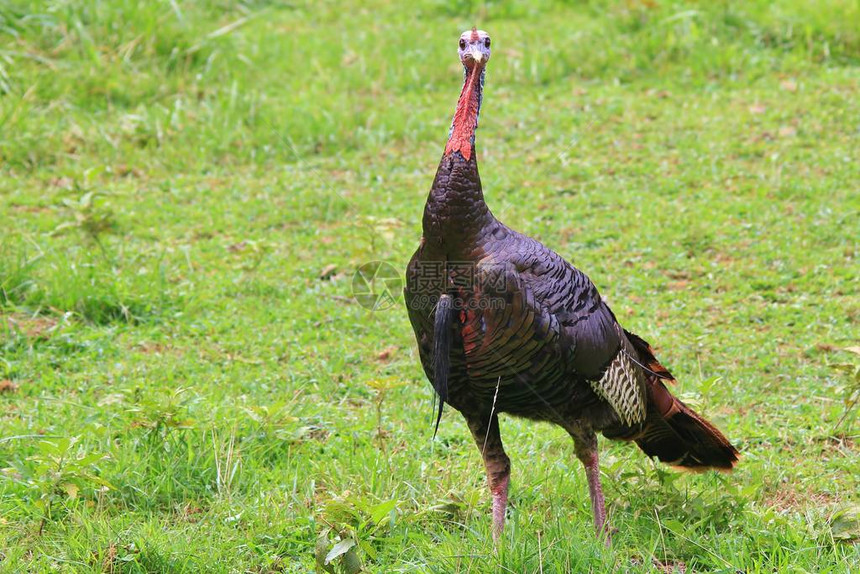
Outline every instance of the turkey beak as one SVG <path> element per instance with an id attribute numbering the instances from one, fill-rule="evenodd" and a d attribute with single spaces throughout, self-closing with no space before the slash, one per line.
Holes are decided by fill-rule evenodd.
<path id="1" fill-rule="evenodd" d="M 478 47 L 472 47 L 470 51 L 470 55 L 476 64 L 480 64 L 483 59 L 483 54 Z"/>

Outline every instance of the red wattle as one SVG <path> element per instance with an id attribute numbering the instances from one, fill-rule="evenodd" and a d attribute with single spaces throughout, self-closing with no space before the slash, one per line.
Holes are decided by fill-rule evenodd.
<path id="1" fill-rule="evenodd" d="M 445 150 L 445 156 L 449 155 L 458 150 L 467 162 L 471 157 L 472 140 L 477 126 L 479 86 L 481 69 L 479 65 L 474 65 L 468 75 L 459 99 L 453 120 L 453 129 Z"/>

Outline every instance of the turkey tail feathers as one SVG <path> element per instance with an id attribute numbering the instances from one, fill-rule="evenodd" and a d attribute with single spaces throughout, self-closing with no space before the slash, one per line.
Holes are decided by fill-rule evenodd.
<path id="1" fill-rule="evenodd" d="M 648 343 L 633 333 L 624 332 L 639 356 L 642 368 L 646 371 L 648 406 L 644 428 L 633 438 L 643 452 L 669 465 L 696 472 L 700 472 L 711 468 L 725 472 L 731 471 L 738 460 L 739 453 L 715 426 L 688 407 L 669 392 L 662 381 L 675 382 L 674 377 L 655 357 L 653 350 Z"/>
<path id="2" fill-rule="evenodd" d="M 623 331 L 625 335 L 633 346 L 639 356 L 641 362 L 637 361 L 640 366 L 651 374 L 661 379 L 676 382 L 673 376 L 656 358 L 654 352 L 649 343 L 637 335 L 626 330 Z"/>
<path id="3" fill-rule="evenodd" d="M 731 471 L 738 460 L 738 452 L 717 428 L 669 393 L 668 389 L 657 379 L 648 377 L 649 408 L 644 429 L 635 440 L 640 449 L 649 456 L 656 457 L 662 462 L 685 470 L 702 471 L 711 468 L 725 472 Z"/>
<path id="4" fill-rule="evenodd" d="M 434 434 L 435 439 L 441 419 L 444 404 L 448 397 L 448 378 L 450 366 L 450 352 L 453 335 L 452 326 L 453 311 L 452 296 L 444 293 L 440 298 L 436 307 L 434 327 L 433 374 L 433 386 L 439 397 L 439 405 Z"/>

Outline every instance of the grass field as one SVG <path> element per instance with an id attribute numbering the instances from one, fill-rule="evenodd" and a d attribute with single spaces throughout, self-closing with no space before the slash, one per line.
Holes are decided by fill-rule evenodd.
<path id="1" fill-rule="evenodd" d="M 0 12 L 0 572 L 310 572 L 329 551 L 337 572 L 351 572 L 357 560 L 367 572 L 860 572 L 860 407 L 851 407 L 860 392 L 860 4 L 853 0 L 742 2 L 596 0 L 589 2 L 372 2 L 5 0 Z M 434 442 L 431 387 L 422 374 L 404 308 L 370 312 L 352 300 L 352 272 L 364 262 L 381 260 L 402 271 L 421 234 L 420 218 L 462 82 L 455 41 L 475 23 L 494 36 L 477 147 L 486 197 L 501 220 L 558 250 L 591 276 L 626 327 L 650 340 L 681 383 L 674 391 L 717 423 L 744 454 L 734 474 L 681 475 L 653 463 L 631 445 L 602 442 L 603 480 L 616 537 L 608 550 L 594 539 L 584 473 L 563 430 L 504 417 L 501 427 L 513 465 L 510 514 L 503 542 L 494 553 L 482 463 L 462 419 L 448 410 Z"/>

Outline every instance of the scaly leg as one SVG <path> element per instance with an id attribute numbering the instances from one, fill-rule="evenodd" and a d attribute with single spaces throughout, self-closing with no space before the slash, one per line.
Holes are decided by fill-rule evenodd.
<path id="1" fill-rule="evenodd" d="M 609 528 L 606 522 L 606 514 L 605 503 L 600 480 L 600 474 L 598 457 L 597 438 L 594 432 L 590 429 L 579 428 L 568 429 L 575 442 L 575 450 L 577 457 L 583 464 L 585 468 L 595 526 L 598 537 L 604 537 L 607 546 L 611 543 Z"/>
<path id="2" fill-rule="evenodd" d="M 492 498 L 493 536 L 494 542 L 498 542 L 504 526 L 510 471 L 510 460 L 504 450 L 501 439 L 497 414 L 490 417 L 467 418 L 467 422 L 477 446 L 481 452 L 486 471 L 488 483 Z"/>

